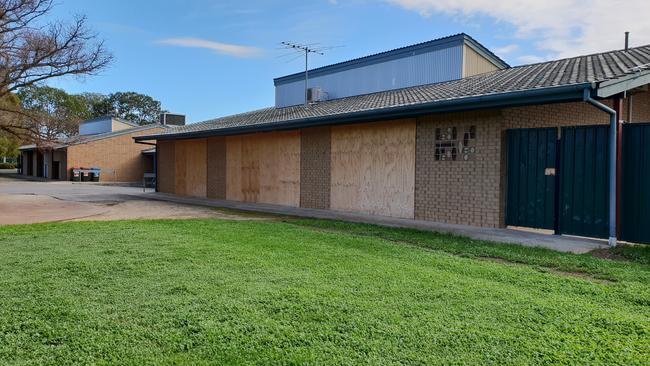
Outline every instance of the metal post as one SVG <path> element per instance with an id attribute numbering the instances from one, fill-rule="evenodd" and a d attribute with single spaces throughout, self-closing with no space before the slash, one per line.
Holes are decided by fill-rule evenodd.
<path id="1" fill-rule="evenodd" d="M 609 143 L 609 209 L 609 238 L 608 240 L 610 247 L 615 247 L 617 243 L 616 207 L 617 203 L 617 134 L 618 128 L 617 124 L 618 120 L 617 114 L 615 110 L 600 102 L 591 98 L 590 89 L 586 88 L 584 92 L 584 101 L 609 114 L 610 118 Z"/>
<path id="2" fill-rule="evenodd" d="M 156 142 L 156 147 L 153 156 L 154 162 L 153 160 L 154 178 L 154 188 L 155 192 L 158 192 L 158 180 L 157 176 L 158 170 L 158 164 L 157 166 L 158 161 L 157 157 L 158 151 L 158 145 Z"/>

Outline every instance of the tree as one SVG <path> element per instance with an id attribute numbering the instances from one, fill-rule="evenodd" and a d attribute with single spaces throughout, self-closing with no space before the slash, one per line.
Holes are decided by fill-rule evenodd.
<path id="1" fill-rule="evenodd" d="M 32 86 L 23 89 L 18 93 L 23 111 L 29 113 L 34 124 L 37 128 L 42 139 L 46 141 L 54 141 L 61 138 L 74 135 L 78 132 L 79 123 L 84 120 L 93 117 L 86 102 L 81 96 L 68 94 L 63 90 L 46 86 Z"/>
<path id="2" fill-rule="evenodd" d="M 90 118 L 101 117 L 106 115 L 104 106 L 107 96 L 103 94 L 99 93 L 86 92 L 78 95 L 86 104 L 86 108 L 90 111 Z"/>
<path id="3" fill-rule="evenodd" d="M 55 22 L 44 25 L 43 17 L 50 13 L 53 5 L 53 0 L 0 0 L 0 115 L 0 131 L 16 136 L 24 136 L 37 141 L 43 139 L 41 125 L 26 111 L 21 110 L 17 104 L 11 102 L 12 96 L 20 90 L 57 77 L 73 75 L 80 76 L 97 74 L 112 62 L 112 55 L 105 49 L 103 41 L 98 40 L 97 36 L 86 27 L 84 16 L 77 16 L 71 23 Z"/>
<path id="4" fill-rule="evenodd" d="M 13 93 L 10 93 L 0 98 L 0 127 L 0 135 L 5 134 L 11 135 L 15 137 L 20 137 L 17 131 L 20 131 L 25 125 L 23 116 L 5 112 L 5 110 L 10 110 L 21 111 L 19 98 Z"/>
<path id="5" fill-rule="evenodd" d="M 85 98 L 90 101 L 91 109 L 94 116 L 110 115 L 124 119 L 143 125 L 158 122 L 161 111 L 161 103 L 149 96 L 133 92 L 117 92 L 101 98 L 96 94 L 85 94 Z"/>
<path id="6" fill-rule="evenodd" d="M 2 159 L 0 162 L 5 163 L 7 162 L 7 158 L 14 159 L 18 158 L 19 152 L 20 141 L 14 137 L 0 136 L 0 156 Z"/>

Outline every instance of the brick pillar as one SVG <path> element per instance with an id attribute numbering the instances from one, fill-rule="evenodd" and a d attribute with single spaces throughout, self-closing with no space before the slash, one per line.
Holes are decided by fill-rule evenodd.
<path id="1" fill-rule="evenodd" d="M 207 197 L 210 198 L 225 200 L 226 198 L 226 144 L 225 137 L 208 137 L 207 144 Z"/>
<path id="2" fill-rule="evenodd" d="M 301 147 L 300 170 L 300 207 L 322 209 L 330 209 L 331 171 L 331 131 L 329 127 L 318 127 L 316 128 L 309 128 L 301 130 Z"/>

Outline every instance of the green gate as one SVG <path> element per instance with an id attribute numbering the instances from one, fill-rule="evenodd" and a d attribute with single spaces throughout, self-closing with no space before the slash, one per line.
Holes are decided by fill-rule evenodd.
<path id="1" fill-rule="evenodd" d="M 556 197 L 555 179 L 557 132 L 557 128 L 541 128 L 539 129 L 519 129 L 507 131 L 508 158 L 507 167 L 508 187 L 506 213 L 506 224 L 512 226 L 520 226 L 545 229 L 554 229 L 555 225 Z"/>
<path id="2" fill-rule="evenodd" d="M 621 209 L 621 240 L 643 243 L 650 243 L 650 124 L 624 124 L 623 141 L 622 172 Z"/>
<path id="3" fill-rule="evenodd" d="M 608 238 L 609 208 L 608 195 L 609 183 L 608 173 L 609 153 L 609 143 L 608 139 L 609 125 L 595 126 L 563 127 L 561 131 L 560 168 L 560 188 L 559 229 L 560 233 L 580 236 L 604 238 Z"/>

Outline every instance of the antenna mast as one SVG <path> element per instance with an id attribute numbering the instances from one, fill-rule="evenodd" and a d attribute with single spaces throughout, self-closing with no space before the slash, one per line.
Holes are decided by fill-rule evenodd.
<path id="1" fill-rule="evenodd" d="M 308 73 L 308 62 L 309 54 L 312 53 L 323 55 L 325 54 L 319 49 L 312 48 L 307 45 L 299 44 L 288 42 L 282 42 L 280 43 L 286 47 L 284 48 L 293 49 L 302 53 L 304 52 L 305 62 L 305 106 L 309 105 L 308 104 L 308 80 L 309 82 Z"/>

